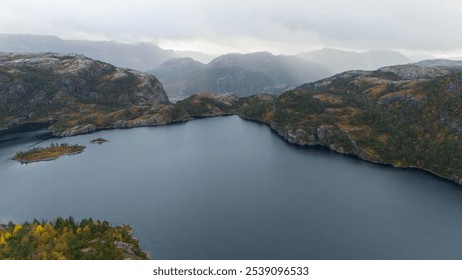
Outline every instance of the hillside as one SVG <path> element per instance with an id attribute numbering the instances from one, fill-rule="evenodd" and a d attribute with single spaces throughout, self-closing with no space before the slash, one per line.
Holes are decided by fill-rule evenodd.
<path id="1" fill-rule="evenodd" d="M 374 71 L 352 71 L 343 73 L 324 80 L 304 85 L 281 95 L 271 102 L 250 104 L 251 111 L 242 106 L 240 113 L 242 117 L 267 123 L 280 135 L 290 142 L 301 146 L 321 145 L 341 153 L 351 154 L 368 161 L 389 164 L 398 167 L 412 167 L 423 169 L 462 184 L 462 97 L 462 73 L 456 68 L 435 68 L 408 65 L 387 67 Z"/>
<path id="2" fill-rule="evenodd" d="M 332 73 L 339 73 L 350 70 L 375 70 L 381 67 L 386 66 L 403 64 L 407 64 L 411 62 L 411 60 L 398 52 L 392 51 L 380 51 L 358 52 L 345 51 L 334 49 L 325 48 L 320 50 L 298 54 L 297 57 L 320 64 L 327 68 Z"/>
<path id="3" fill-rule="evenodd" d="M 321 66 L 295 57 L 287 56 L 275 56 L 269 53 L 263 52 L 262 53 L 240 54 L 229 54 L 218 57 L 206 65 L 188 58 L 169 60 L 156 69 L 150 72 L 158 77 L 164 86 L 170 98 L 179 99 L 201 92 L 224 93 L 230 93 L 239 96 L 248 96 L 257 93 L 279 94 L 300 84 L 317 80 L 329 76 L 329 72 Z"/>
<path id="4" fill-rule="evenodd" d="M 77 133 L 94 131 L 100 122 L 105 122 L 108 126 L 111 121 L 109 117 L 126 119 L 135 114 L 169 101 L 160 82 L 152 75 L 132 70 L 117 68 L 109 64 L 93 60 L 80 55 L 68 55 L 48 53 L 42 54 L 18 54 L 0 53 L 0 132 L 20 126 L 30 124 L 43 124 L 43 126 L 51 126 L 56 135 L 69 135 Z M 63 130 L 73 128 L 68 133 L 60 134 Z"/>
<path id="5" fill-rule="evenodd" d="M 245 119 L 266 123 L 278 134 L 292 144 L 303 146 L 323 146 L 341 153 L 353 155 L 368 161 L 400 167 L 409 167 L 421 169 L 462 184 L 462 85 L 462 73 L 458 67 L 428 67 L 412 65 L 382 67 L 375 71 L 349 71 L 317 82 L 306 84 L 277 96 L 259 95 L 238 98 L 207 94 L 196 95 L 178 102 L 174 107 L 179 115 L 198 118 L 222 115 L 236 114 Z"/>

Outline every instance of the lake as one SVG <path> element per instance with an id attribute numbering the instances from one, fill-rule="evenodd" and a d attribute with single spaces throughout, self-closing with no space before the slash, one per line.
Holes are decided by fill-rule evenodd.
<path id="1" fill-rule="evenodd" d="M 37 219 L 53 220 L 56 216 L 107 220 L 114 224 L 130 224 L 142 248 L 148 252 L 151 259 L 462 259 L 462 187 L 421 171 L 400 169 L 368 163 L 355 158 L 320 149 L 299 148 L 286 143 L 266 126 L 242 120 L 234 116 L 198 120 L 176 125 L 105 131 L 61 139 L 50 139 L 48 134 L 37 132 L 0 140 L 0 222 L 22 222 Z M 62 142 L 87 145 L 84 153 L 55 160 L 24 165 L 9 159 L 17 152 L 35 145 L 42 146 Z M 89 140 L 102 136 L 110 141 L 101 145 L 89 144 Z"/>

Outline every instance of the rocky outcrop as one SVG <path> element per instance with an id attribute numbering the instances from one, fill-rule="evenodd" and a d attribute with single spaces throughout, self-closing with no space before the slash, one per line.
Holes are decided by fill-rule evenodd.
<path id="1" fill-rule="evenodd" d="M 415 63 L 414 64 L 414 65 L 426 67 L 437 67 L 458 68 L 462 67 L 462 61 L 458 61 L 443 59 L 433 59 L 429 60 L 425 60 Z"/>
<path id="2" fill-rule="evenodd" d="M 119 119 L 126 120 L 158 106 L 168 103 L 168 98 L 160 82 L 152 75 L 134 70 L 117 68 L 109 64 L 90 59 L 84 56 L 75 54 L 57 54 L 53 53 L 29 54 L 0 53 L 0 130 L 5 130 L 26 124 L 35 123 L 51 123 L 51 128 L 56 136 L 68 136 L 92 132 L 98 129 L 112 127 Z"/>
<path id="3" fill-rule="evenodd" d="M 395 66 L 383 67 L 377 70 L 378 73 L 391 74 L 397 78 L 395 79 L 404 80 L 432 79 L 443 76 L 450 73 L 449 71 L 438 67 L 428 67 L 413 65 L 403 65 L 399 66 Z"/>
<path id="4" fill-rule="evenodd" d="M 94 124 L 86 124 L 88 125 L 78 126 L 74 127 L 67 130 L 63 132 L 59 133 L 55 133 L 54 135 L 60 137 L 66 137 L 73 136 L 81 134 L 86 134 L 94 132 L 98 129 L 97 128 Z"/>
<path id="5" fill-rule="evenodd" d="M 118 241 L 114 241 L 114 244 L 117 249 L 121 249 L 123 252 L 124 261 L 125 260 L 141 260 L 144 259 L 140 257 L 135 254 L 134 251 L 133 252 L 135 246 L 132 244 L 126 242 Z"/>

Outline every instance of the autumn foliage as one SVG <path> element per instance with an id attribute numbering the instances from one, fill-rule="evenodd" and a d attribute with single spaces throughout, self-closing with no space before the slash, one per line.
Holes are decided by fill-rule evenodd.
<path id="1" fill-rule="evenodd" d="M 31 223 L 15 224 L 11 222 L 7 225 L 0 225 L 0 259 L 45 260 L 86 259 L 147 259 L 146 254 L 139 249 L 138 241 L 131 236 L 133 230 L 128 226 L 110 226 L 107 221 L 94 221 L 91 219 L 85 219 L 78 223 L 71 217 L 67 219 L 58 218 L 53 222 L 40 221 L 35 220 Z"/>

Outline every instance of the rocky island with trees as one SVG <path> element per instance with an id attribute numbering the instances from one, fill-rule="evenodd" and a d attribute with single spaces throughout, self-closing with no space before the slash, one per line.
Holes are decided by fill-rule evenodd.
<path id="1" fill-rule="evenodd" d="M 34 147 L 26 151 L 22 151 L 18 152 L 14 155 L 13 159 L 19 162 L 26 164 L 34 162 L 54 160 L 62 156 L 67 155 L 71 155 L 80 153 L 84 151 L 86 147 L 80 145 L 74 144 L 76 145 L 70 145 L 67 143 L 56 144 L 52 143 L 47 147 Z"/>

